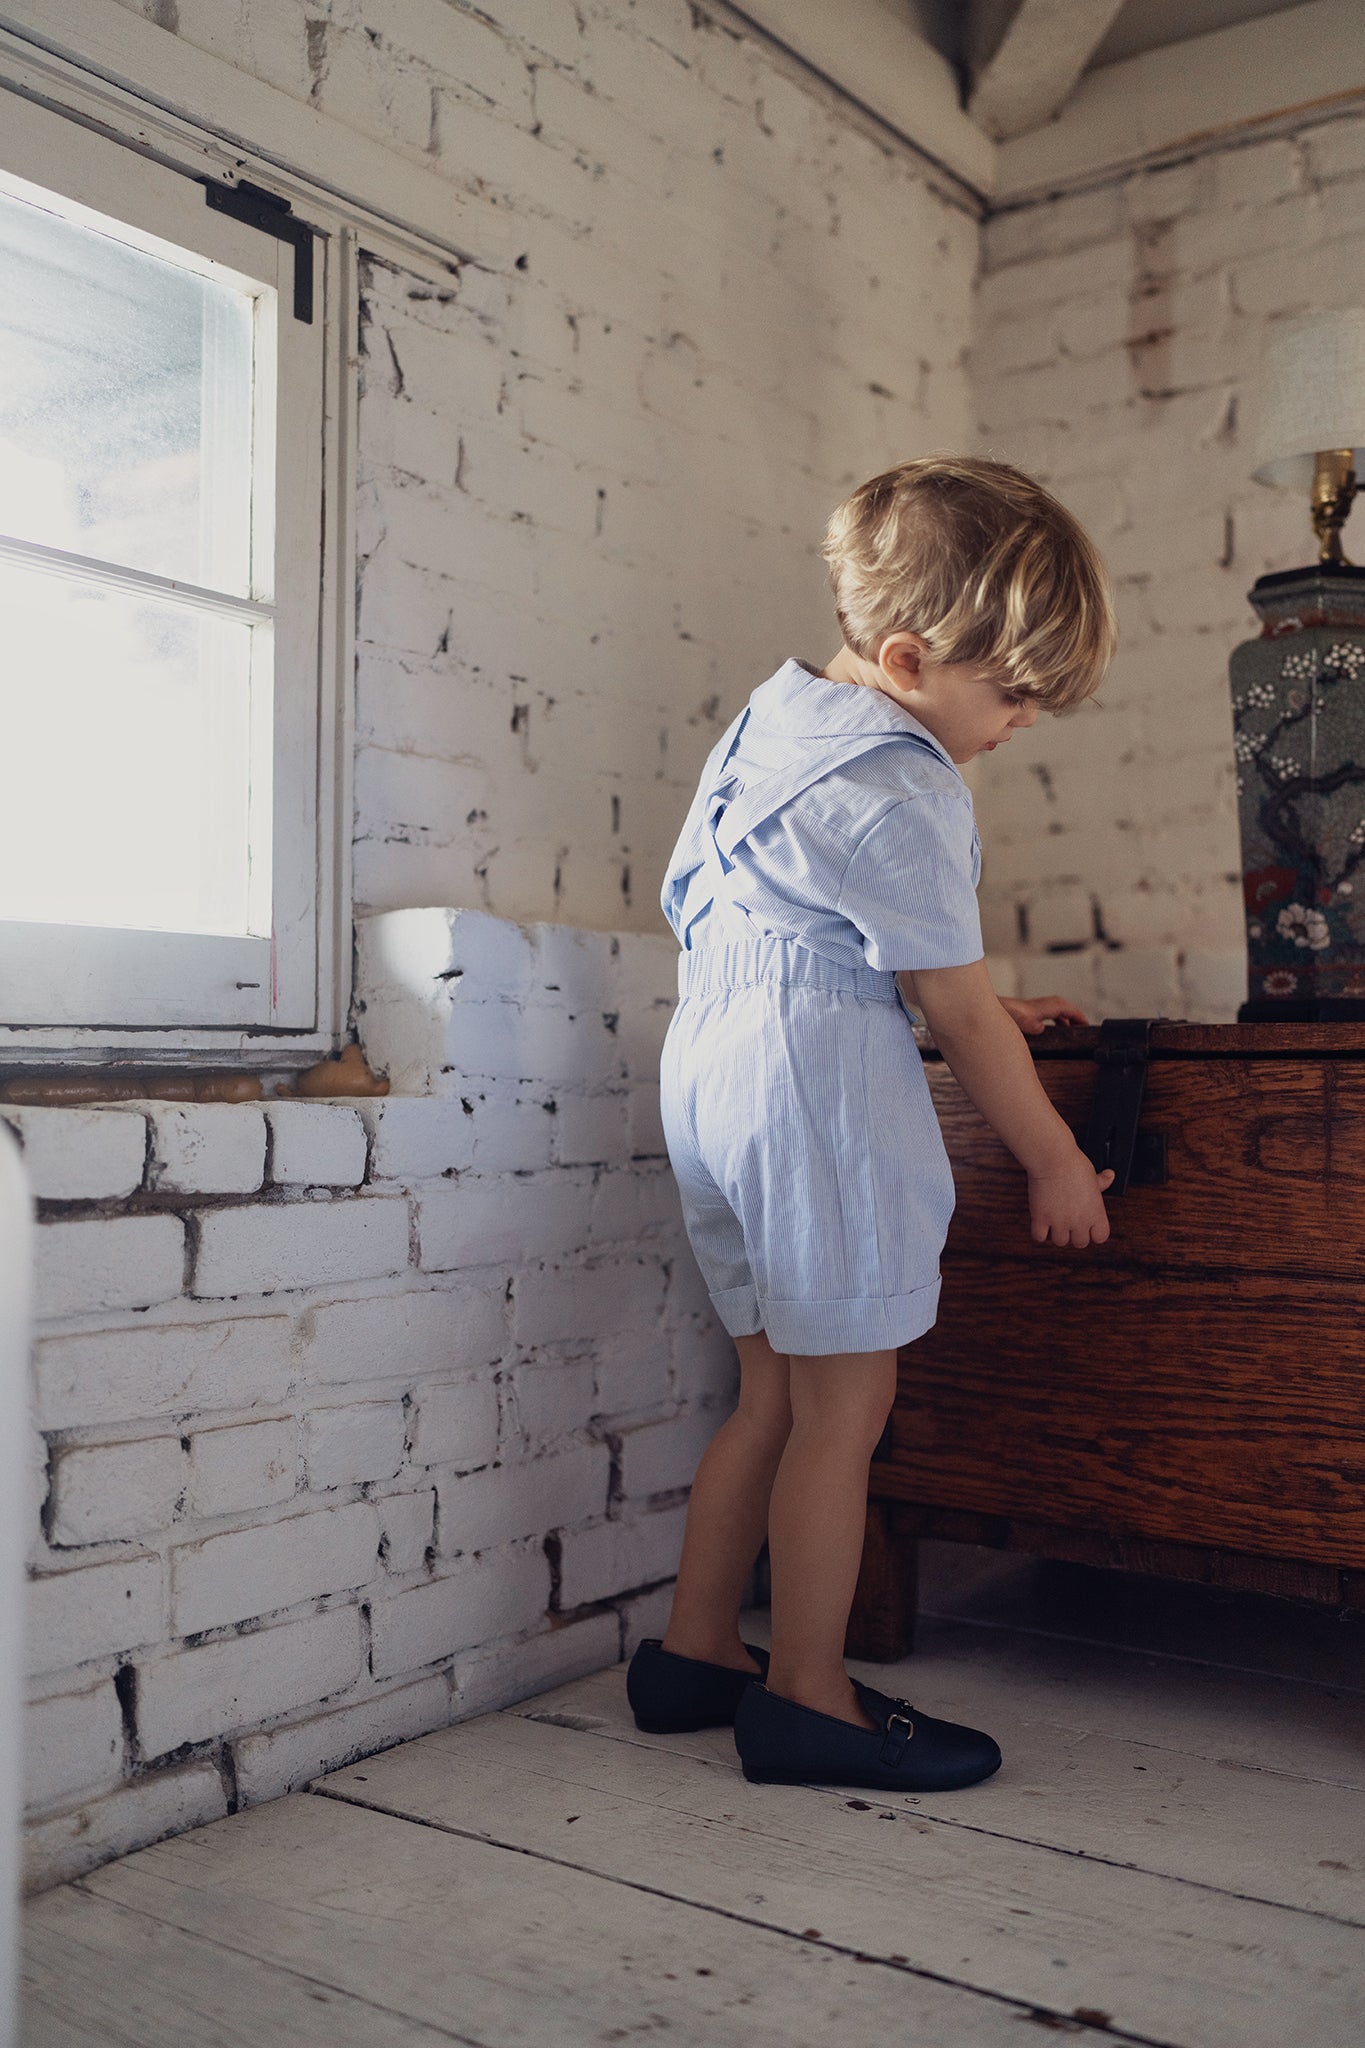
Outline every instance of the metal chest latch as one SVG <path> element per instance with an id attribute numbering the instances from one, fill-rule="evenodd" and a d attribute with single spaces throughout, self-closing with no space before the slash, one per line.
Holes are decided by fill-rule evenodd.
<path id="1" fill-rule="evenodd" d="M 1080 1146 L 1097 1170 L 1112 1169 L 1115 1177 L 1107 1195 L 1122 1195 L 1130 1184 L 1159 1186 L 1168 1180 L 1165 1132 L 1138 1129 L 1149 1059 L 1150 1019 L 1114 1019 L 1100 1025 L 1100 1041 L 1095 1050 L 1096 1082 L 1089 1118 Z"/>

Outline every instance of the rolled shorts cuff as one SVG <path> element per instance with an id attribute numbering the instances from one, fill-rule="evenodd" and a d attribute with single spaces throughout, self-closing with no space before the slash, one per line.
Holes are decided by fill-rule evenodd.
<path id="1" fill-rule="evenodd" d="M 710 1297 L 718 1317 L 726 1331 L 732 1338 L 757 1334 L 765 1327 L 755 1288 L 751 1283 L 740 1287 L 720 1292 L 711 1291 Z"/>
<path id="2" fill-rule="evenodd" d="M 894 1297 L 856 1297 L 819 1301 L 769 1299 L 758 1304 L 762 1326 L 775 1351 L 803 1356 L 867 1352 L 898 1348 L 922 1336 L 936 1321 L 941 1282 L 937 1279 L 910 1293 Z"/>
<path id="3" fill-rule="evenodd" d="M 805 1357 L 898 1348 L 925 1334 L 936 1322 L 941 1283 L 939 1279 L 900 1297 L 857 1297 L 818 1301 L 760 1299 L 752 1285 L 710 1294 L 717 1316 L 732 1339 L 764 1332 L 776 1351 Z"/>

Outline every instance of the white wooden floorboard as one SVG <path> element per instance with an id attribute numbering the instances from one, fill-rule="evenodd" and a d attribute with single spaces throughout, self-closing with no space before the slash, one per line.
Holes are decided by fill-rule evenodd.
<path id="1" fill-rule="evenodd" d="M 202 2048 L 345 2048 L 437 2048 L 471 2038 L 401 2017 L 304 1975 L 256 1960 L 75 1889 L 65 1887 L 36 1902 L 26 1915 L 23 1991 L 23 2048 Z"/>
<path id="2" fill-rule="evenodd" d="M 1006 1746 L 1006 1765 L 987 1787 L 917 1797 L 902 1794 L 891 1803 L 945 1825 L 959 1824 L 1024 1841 L 1031 1841 L 1285 1905 L 1327 1913 L 1365 1926 L 1365 1792 L 1277 1776 L 1032 1718 L 1028 1704 L 1010 1696 L 1008 1727 L 1000 1721 L 1005 1698 L 999 1686 L 974 1687 L 970 1674 L 946 1699 L 943 1687 L 933 1693 L 933 1709 L 993 1730 Z M 737 1767 L 733 1738 L 727 1729 L 675 1736 L 651 1736 L 635 1729 L 620 1668 L 591 1676 L 508 1710 L 522 1717 L 582 1729 L 609 1740 L 698 1757 L 730 1773 Z"/>
<path id="3" fill-rule="evenodd" d="M 956 1826 L 947 1828 L 896 1802 L 853 1808 L 841 1797 L 804 1787 L 750 1786 L 739 1774 L 673 1751 L 645 1749 L 511 1714 L 496 1714 L 436 1733 L 323 1780 L 330 1792 L 527 1850 L 797 1934 L 818 1928 L 821 1938 L 1056 2011 L 1102 2010 L 1114 2026 L 1144 2038 L 1218 2048 L 1280 2048 L 1290 2034 L 1322 2048 L 1357 2048 L 1365 2034 L 1365 1936 L 1334 1921 Z M 990 1812 L 990 1787 L 975 1792 L 984 1825 Z"/>
<path id="4" fill-rule="evenodd" d="M 269 1804 L 111 1864 L 81 1884 L 91 1903 L 113 1904 L 257 1961 L 264 1996 L 276 1971 L 294 1972 L 367 2000 L 410 2023 L 491 2048 L 580 2048 L 656 2036 L 679 2048 L 949 2048 L 1021 2048 L 1021 2008 L 877 1963 L 861 1963 L 814 1939 L 800 1939 L 547 1861 L 326 1798 L 302 1795 Z M 216 2048 L 238 2037 L 187 2024 L 175 2048 Z M 55 2037 L 51 2048 L 103 2048 L 107 2036 L 97 2031 Z M 307 2043 L 333 2048 L 332 2006 Z M 276 2048 L 277 2037 L 266 2023 L 253 2038 L 253 2048 Z M 374 2029 L 375 2048 L 409 2038 Z M 565 1831 L 563 1809 L 555 1805 L 556 1838 Z"/>

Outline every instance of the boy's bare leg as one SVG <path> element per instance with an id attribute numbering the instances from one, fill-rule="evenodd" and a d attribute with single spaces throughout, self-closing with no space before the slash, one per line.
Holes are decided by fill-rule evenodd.
<path id="1" fill-rule="evenodd" d="M 741 1366 L 738 1406 L 709 1443 L 694 1477 L 689 1502 L 681 1560 L 663 1647 L 670 1652 L 740 1669 L 756 1670 L 739 1636 L 739 1615 L 744 1593 L 767 1529 L 769 1495 L 791 1424 L 786 1356 L 775 1352 L 764 1334 L 735 1339 Z"/>
<path id="2" fill-rule="evenodd" d="M 863 1549 L 869 1463 L 895 1397 L 896 1352 L 789 1358 L 792 1429 L 773 1484 L 769 1515 L 769 1537 L 772 1583 L 772 1653 L 767 1689 L 811 1708 L 866 1727 L 873 1725 L 858 1701 L 844 1664 L 845 1635 Z"/>

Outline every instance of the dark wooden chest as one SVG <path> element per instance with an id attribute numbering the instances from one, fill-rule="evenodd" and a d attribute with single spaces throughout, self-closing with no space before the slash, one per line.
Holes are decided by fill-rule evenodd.
<path id="1" fill-rule="evenodd" d="M 868 1541 L 849 1645 L 869 1657 L 902 1654 L 913 1618 L 913 1543 L 925 1534 L 1347 1605 L 1365 1606 L 1365 1025 L 1153 1026 L 1148 1035 L 1134 1179 L 1109 1205 L 1112 1238 L 1081 1253 L 1031 1243 L 1023 1174 L 935 1056 L 926 1063 L 958 1186 L 958 1205 L 943 1258 L 943 1301 L 936 1329 L 902 1353 L 896 1408 L 871 1470 Z M 1035 1059 L 1051 1099 L 1080 1135 L 1087 1127 L 1100 1070 L 1100 1034 L 1079 1031 L 1042 1040 Z"/>

